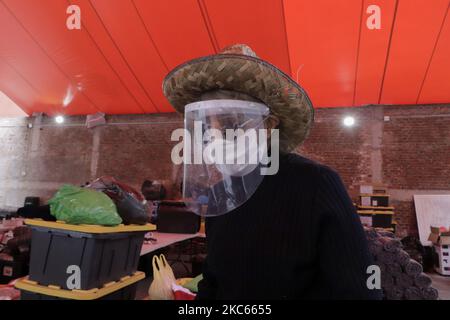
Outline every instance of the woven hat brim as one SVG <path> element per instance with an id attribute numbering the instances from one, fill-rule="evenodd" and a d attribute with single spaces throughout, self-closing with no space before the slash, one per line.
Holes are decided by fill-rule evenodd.
<path id="1" fill-rule="evenodd" d="M 314 118 L 314 108 L 307 94 L 300 86 L 281 70 L 266 61 L 250 56 L 234 54 L 219 54 L 195 59 L 187 62 L 173 69 L 166 77 L 163 82 L 163 93 L 178 112 L 184 113 L 184 107 L 188 104 L 199 100 L 202 94 L 209 91 L 221 89 L 235 91 L 247 94 L 262 101 L 270 108 L 271 112 L 279 118 L 280 150 L 287 152 L 291 151 L 301 144 L 309 134 Z"/>

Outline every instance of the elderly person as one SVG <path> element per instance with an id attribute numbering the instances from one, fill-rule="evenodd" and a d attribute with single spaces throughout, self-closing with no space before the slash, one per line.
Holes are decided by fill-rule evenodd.
<path id="1" fill-rule="evenodd" d="M 267 130 L 272 163 L 278 154 L 274 154 L 279 149 L 279 162 L 276 174 L 262 175 L 260 169 L 261 165 L 240 164 L 184 163 L 184 192 L 192 192 L 188 186 L 199 186 L 197 179 L 201 176 L 203 189 L 195 191 L 207 195 L 206 226 L 208 252 L 204 267 L 203 278 L 199 285 L 198 299 L 379 299 L 381 291 L 367 288 L 367 267 L 373 263 L 362 226 L 339 175 L 332 169 L 291 152 L 305 140 L 312 125 L 314 110 L 306 93 L 298 84 L 276 67 L 260 59 L 247 45 L 235 45 L 225 49 L 219 54 L 193 60 L 180 65 L 168 74 L 163 85 L 164 94 L 177 111 L 185 113 L 185 125 L 188 131 L 195 127 L 194 122 L 201 121 L 203 130 L 220 129 L 253 128 Z M 206 147 L 220 138 L 207 139 L 203 138 L 202 142 Z M 275 141 L 270 134 L 278 129 L 279 141 Z M 247 156 L 260 149 L 247 150 Z"/>

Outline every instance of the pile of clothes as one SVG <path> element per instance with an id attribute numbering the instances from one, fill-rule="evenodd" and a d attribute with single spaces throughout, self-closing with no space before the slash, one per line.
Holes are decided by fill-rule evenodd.
<path id="1" fill-rule="evenodd" d="M 2 284 L 0 293 L 10 292 L 11 293 L 10 289 L 3 286 L 13 280 L 28 274 L 31 242 L 31 231 L 29 228 L 22 225 L 22 219 L 14 219 L 3 220 L 0 224 L 0 228 L 2 231 L 0 234 L 0 284 Z M 3 299 L 1 295 L 0 295 L 0 299 Z"/>
<path id="2" fill-rule="evenodd" d="M 14 280 L 9 283 L 5 285 L 0 285 L 0 301 L 3 300 L 19 300 L 20 298 L 20 291 L 14 287 L 15 283 L 18 280 Z"/>
<path id="3" fill-rule="evenodd" d="M 437 290 L 432 287 L 432 279 L 423 272 L 422 264 L 412 259 L 408 253 L 404 251 L 402 243 L 393 233 L 372 228 L 365 228 L 366 235 L 369 242 L 369 249 L 375 260 L 375 264 L 379 266 L 381 271 L 381 286 L 383 291 L 384 299 L 389 300 L 437 300 L 439 295 Z"/>

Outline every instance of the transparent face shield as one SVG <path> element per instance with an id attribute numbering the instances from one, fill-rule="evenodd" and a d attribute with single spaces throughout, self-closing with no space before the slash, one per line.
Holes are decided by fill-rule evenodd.
<path id="1" fill-rule="evenodd" d="M 184 140 L 184 162 L 183 195 L 187 207 L 192 211 L 203 216 L 218 216 L 232 211 L 247 201 L 258 188 L 264 177 L 260 169 L 262 159 L 267 156 L 267 132 L 264 121 L 269 115 L 269 110 L 266 105 L 254 102 L 237 100 L 209 100 L 188 104 L 185 108 L 185 130 L 187 136 Z"/>

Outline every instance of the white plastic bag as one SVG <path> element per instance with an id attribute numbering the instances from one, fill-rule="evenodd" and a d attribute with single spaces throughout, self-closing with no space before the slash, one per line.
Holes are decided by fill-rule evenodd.
<path id="1" fill-rule="evenodd" d="M 165 272 L 167 278 L 170 279 L 171 283 L 176 283 L 176 279 L 174 275 L 173 271 L 171 267 L 163 254 L 161 254 L 159 258 L 160 258 L 161 265 L 161 269 Z"/>
<path id="2" fill-rule="evenodd" d="M 175 284 L 175 278 L 172 269 L 168 263 L 164 255 L 161 254 L 160 257 L 155 255 L 152 260 L 153 270 L 153 280 L 150 286 L 149 291 L 149 300 L 174 300 L 174 296 L 172 288 L 173 284 Z"/>

